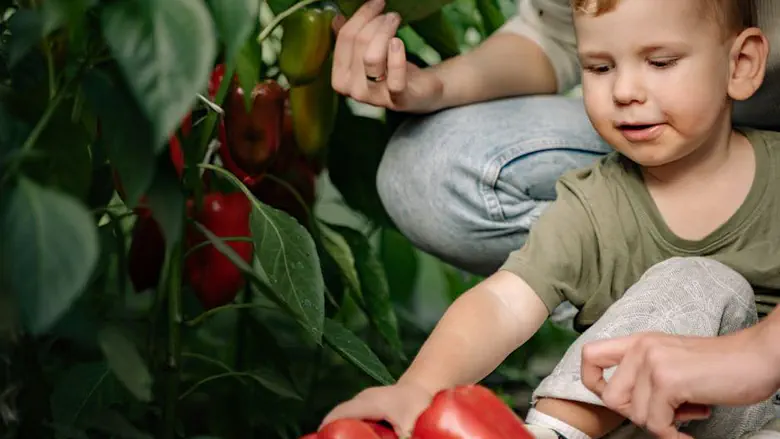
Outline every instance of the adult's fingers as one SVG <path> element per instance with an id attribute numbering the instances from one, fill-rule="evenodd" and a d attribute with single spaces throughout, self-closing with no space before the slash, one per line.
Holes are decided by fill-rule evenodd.
<path id="1" fill-rule="evenodd" d="M 387 85 L 391 101 L 397 105 L 401 104 L 399 101 L 402 97 L 407 85 L 407 63 L 404 45 L 401 39 L 397 38 L 393 38 L 389 44 L 389 51 L 387 61 Z"/>
<path id="2" fill-rule="evenodd" d="M 602 398 L 607 383 L 603 376 L 604 370 L 617 365 L 621 363 L 625 355 L 636 343 L 636 337 L 630 336 L 606 340 L 596 341 L 588 343 L 583 346 L 582 353 L 581 373 L 583 384 L 590 390 Z"/>
<path id="3" fill-rule="evenodd" d="M 362 5 L 352 16 L 350 19 L 340 24 L 334 20 L 334 28 L 337 32 L 337 37 L 333 55 L 333 85 L 336 90 L 341 92 L 345 92 L 344 87 L 349 81 L 349 73 L 353 60 L 354 45 L 358 35 L 364 27 L 378 16 L 382 11 L 384 7 L 384 0 L 370 0 Z"/>
<path id="4" fill-rule="evenodd" d="M 363 57 L 364 71 L 367 76 L 378 77 L 386 75 L 387 71 L 388 55 L 388 50 L 391 40 L 395 34 L 401 21 L 400 16 L 396 13 L 390 13 L 383 16 L 381 24 L 366 47 Z"/>

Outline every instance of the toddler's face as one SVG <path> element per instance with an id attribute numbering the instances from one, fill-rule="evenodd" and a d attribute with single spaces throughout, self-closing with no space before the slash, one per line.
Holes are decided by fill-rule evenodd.
<path id="1" fill-rule="evenodd" d="M 588 115 L 597 130 L 613 147 L 641 165 L 650 167 L 668 164 L 688 155 L 730 126 L 728 106 L 729 54 L 732 41 L 726 41 L 715 17 L 703 16 L 698 3 L 703 0 L 622 0 L 615 9 L 597 17 L 589 17 L 577 14 L 575 21 L 580 59 L 583 69 L 583 95 Z"/>

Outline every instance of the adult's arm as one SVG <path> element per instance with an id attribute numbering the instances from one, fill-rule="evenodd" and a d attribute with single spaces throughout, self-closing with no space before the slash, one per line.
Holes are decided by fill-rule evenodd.
<path id="1" fill-rule="evenodd" d="M 640 334 L 614 339 L 594 342 L 583 347 L 582 378 L 584 385 L 601 397 L 605 405 L 662 438 L 678 438 L 679 434 L 674 425 L 675 420 L 695 419 L 709 416 L 709 405 L 748 405 L 767 399 L 780 387 L 780 311 L 775 309 L 765 320 L 754 326 L 729 335 L 717 337 L 694 337 L 659 334 Z M 603 371 L 614 366 L 618 367 L 608 382 L 603 378 Z"/>
<path id="2" fill-rule="evenodd" d="M 579 82 L 579 66 L 576 55 L 573 26 L 568 0 L 518 0 L 518 12 L 505 25 L 474 49 L 428 68 L 420 69 L 407 61 L 402 41 L 395 36 L 401 21 L 397 13 L 384 14 L 384 0 L 372 0 L 364 4 L 347 22 L 339 17 L 333 25 L 338 34 L 334 56 L 332 84 L 335 90 L 360 102 L 401 111 L 421 113 L 509 96 L 556 93 L 564 91 Z M 368 77 L 385 78 L 377 82 L 369 81 Z"/>
<path id="3" fill-rule="evenodd" d="M 444 84 L 442 106 L 449 107 L 503 97 L 522 95 L 547 94 L 566 91 L 580 81 L 580 69 L 576 54 L 576 44 L 569 0 L 517 0 L 517 13 L 496 32 L 471 52 L 432 67 Z"/>

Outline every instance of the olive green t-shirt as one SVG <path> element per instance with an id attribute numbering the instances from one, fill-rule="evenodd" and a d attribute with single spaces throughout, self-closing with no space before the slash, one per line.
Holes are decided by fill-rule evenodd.
<path id="1" fill-rule="evenodd" d="M 535 223 L 523 247 L 511 253 L 502 268 L 518 275 L 528 283 L 551 311 L 563 301 L 568 300 L 580 310 L 574 321 L 577 330 L 583 330 L 592 324 L 653 265 L 675 256 L 703 256 L 718 260 L 741 274 L 754 287 L 760 314 L 764 315 L 772 309 L 780 297 L 780 188 L 778 176 L 780 165 L 780 133 L 740 128 L 755 149 L 756 172 L 750 191 L 744 202 L 732 217 L 704 239 L 694 241 L 681 239 L 668 228 L 643 182 L 642 174 L 636 165 L 616 152 L 609 154 L 592 166 L 567 173 L 557 183 L 557 198 Z"/>

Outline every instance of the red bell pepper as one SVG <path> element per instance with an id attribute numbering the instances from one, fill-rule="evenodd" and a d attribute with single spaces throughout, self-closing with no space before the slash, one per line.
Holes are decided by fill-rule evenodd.
<path id="1" fill-rule="evenodd" d="M 244 285 L 245 279 L 242 273 L 230 260 L 210 243 L 192 252 L 185 261 L 185 278 L 194 291 L 204 308 L 209 309 L 230 303 Z M 249 216 L 252 204 L 243 192 L 233 193 L 211 193 L 204 196 L 203 211 L 192 213 L 193 218 L 218 237 L 250 237 Z M 248 241 L 229 241 L 225 242 L 247 263 L 251 261 L 253 254 L 253 244 Z M 207 240 L 194 226 L 190 226 L 187 235 L 188 249 Z"/>
<path id="2" fill-rule="evenodd" d="M 282 130 L 286 92 L 275 80 L 267 80 L 258 84 L 251 90 L 252 108 L 247 112 L 244 101 L 245 90 L 238 86 L 234 86 L 226 99 L 225 108 L 225 141 L 220 149 L 220 154 L 227 168 L 248 186 L 257 183 L 274 158 L 281 145 Z"/>
<path id="3" fill-rule="evenodd" d="M 533 435 L 525 428 L 522 420 L 497 396 L 487 388 L 477 385 L 469 385 L 439 392 L 433 399 L 428 408 L 417 418 L 411 439 L 532 439 Z"/>
<path id="4" fill-rule="evenodd" d="M 165 242 L 159 225 L 153 217 L 150 208 L 137 208 L 138 217 L 133 229 L 131 244 L 128 255 L 128 274 L 135 291 L 140 293 L 148 289 L 157 287 L 165 257 Z"/>
<path id="5" fill-rule="evenodd" d="M 299 439 L 399 439 L 394 431 L 380 424 L 373 422 L 350 419 L 341 419 L 332 422 L 324 426 L 319 432 L 306 435 Z"/>

